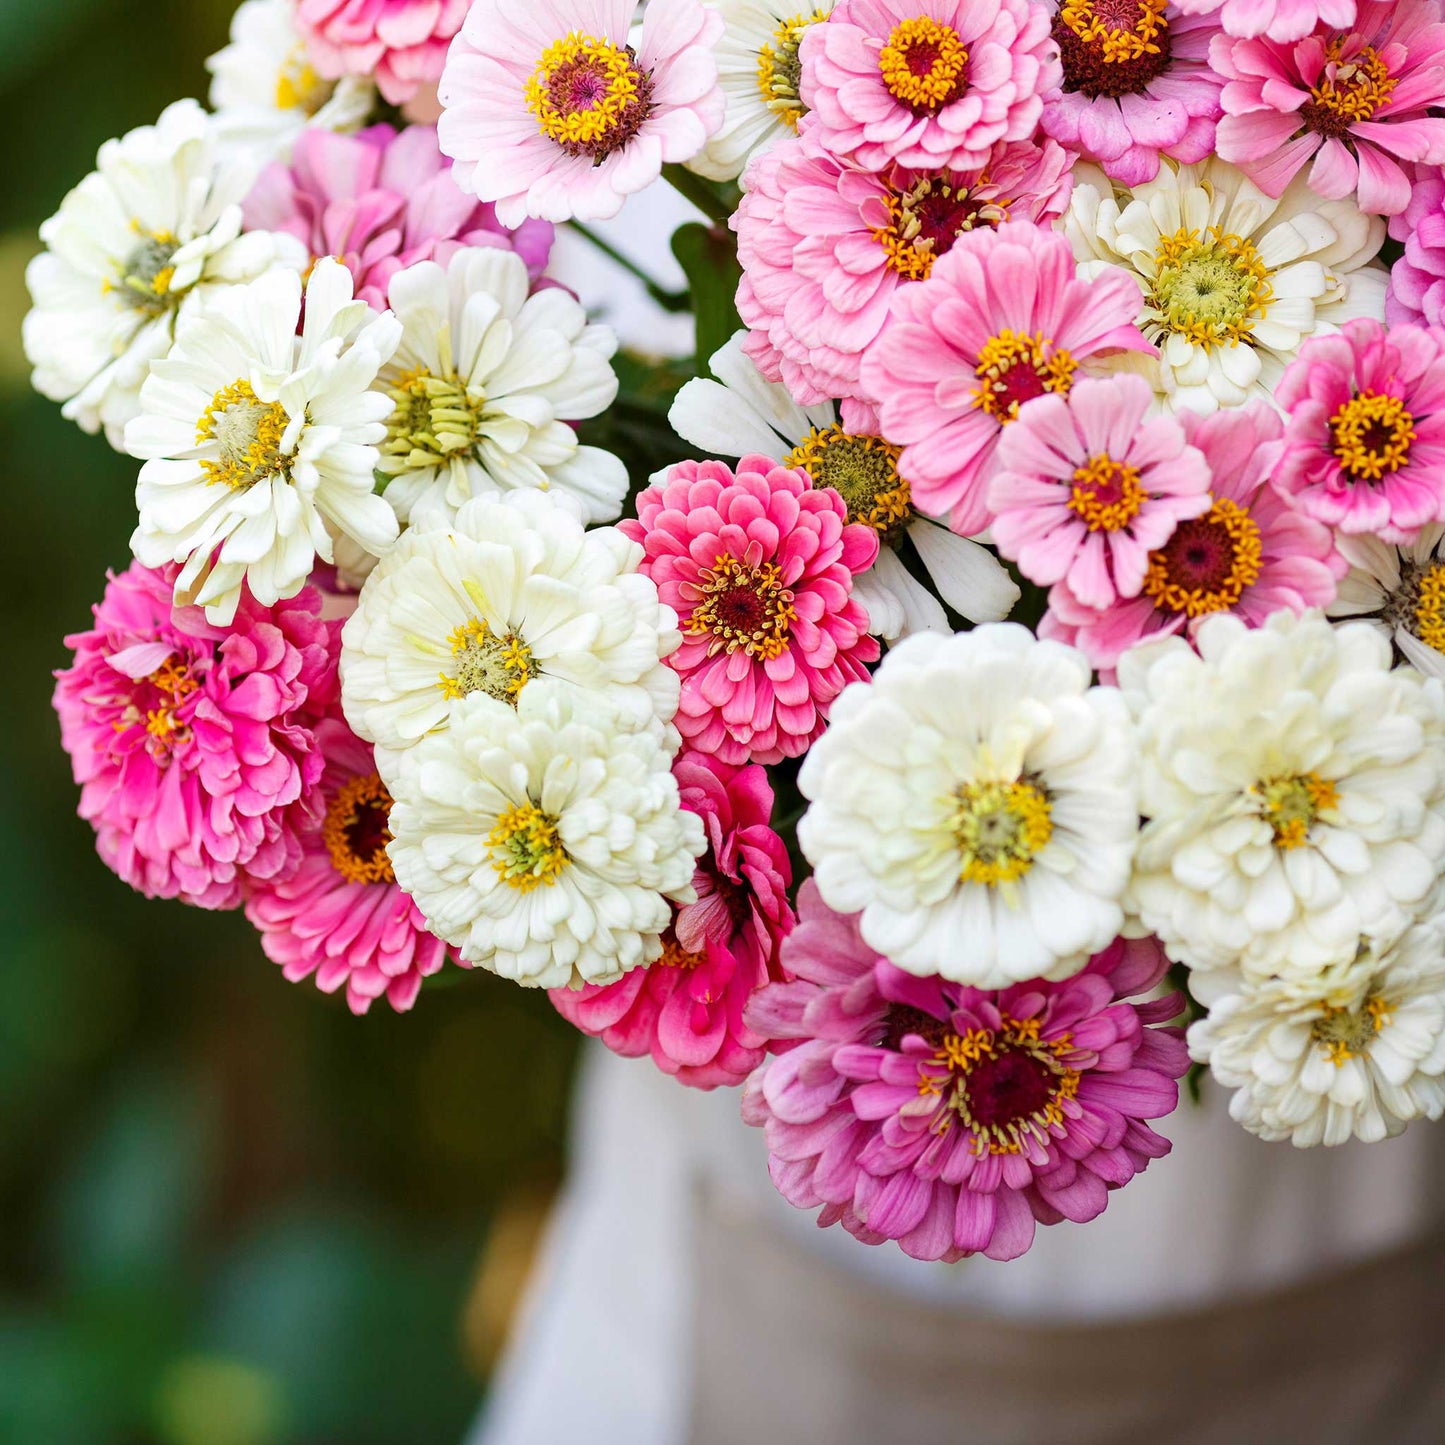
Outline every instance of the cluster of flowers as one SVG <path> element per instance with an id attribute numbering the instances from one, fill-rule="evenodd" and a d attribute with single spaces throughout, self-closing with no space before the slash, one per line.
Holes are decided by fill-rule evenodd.
<path id="1" fill-rule="evenodd" d="M 1173 1111 L 1190 1058 L 1209 1068 L 1247 1130 L 1301 1146 L 1380 1139 L 1445 1111 L 1445 29 L 1440 0 L 953 0 L 647 0 L 483 0 L 246 0 L 214 69 L 213 114 L 189 102 L 116 142 L 43 230 L 26 338 L 39 389 L 140 461 L 133 566 L 113 579 L 56 690 L 64 737 L 104 861 L 146 894 L 245 910 L 286 975 L 405 1009 L 447 957 L 544 989 L 581 1029 L 698 1087 L 738 1085 L 784 1196 L 862 1238 L 929 1259 L 1022 1254 L 1039 1224 L 1087 1220 L 1169 1144 L 1150 1124 Z M 740 261 L 739 332 L 674 399 L 671 428 L 700 455 L 633 487 L 625 461 L 578 438 L 616 399 L 615 339 L 545 272 L 555 223 L 605 219 L 662 174 L 727 217 Z M 377 123 L 378 91 L 410 124 Z"/>

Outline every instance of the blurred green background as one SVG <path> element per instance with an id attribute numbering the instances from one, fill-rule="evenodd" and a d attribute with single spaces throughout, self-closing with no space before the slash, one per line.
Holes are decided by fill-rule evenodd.
<path id="1" fill-rule="evenodd" d="M 409 1017 L 378 1008 L 361 1021 L 311 987 L 286 984 L 239 915 L 215 916 L 131 895 L 96 859 L 50 709 L 51 670 L 65 661 L 61 635 L 84 626 L 109 568 L 127 564 L 135 466 L 63 421 L 58 408 L 30 393 L 18 336 L 35 228 L 89 169 L 104 138 L 153 119 L 169 100 L 206 91 L 202 59 L 225 42 L 231 0 L 0 0 L 0 105 L 9 119 L 0 196 L 0 447 L 11 514 L 0 534 L 8 785 L 0 793 L 0 1262 L 0 1441 L 5 1445 L 422 1445 L 459 1440 L 474 1409 L 549 1192 L 556 1182 L 575 1037 L 540 997 L 480 973 L 423 996 Z"/>

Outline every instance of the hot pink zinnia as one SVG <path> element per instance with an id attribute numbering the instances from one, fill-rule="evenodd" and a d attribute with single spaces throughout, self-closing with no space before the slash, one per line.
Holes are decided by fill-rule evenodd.
<path id="1" fill-rule="evenodd" d="M 1317 32 L 1296 43 L 1218 36 L 1211 46 L 1211 63 L 1228 81 L 1221 96 L 1226 114 L 1217 127 L 1218 155 L 1240 167 L 1267 194 L 1278 197 L 1311 157 L 1310 190 L 1330 200 L 1357 194 L 1359 207 L 1369 214 L 1396 215 L 1410 200 L 1410 178 L 1399 162 L 1445 162 L 1445 120 L 1432 117 L 1427 108 L 1445 103 L 1445 30 L 1437 0 L 1360 0 L 1357 24 L 1344 33 Z"/>
<path id="2" fill-rule="evenodd" d="M 769 764 L 802 754 L 824 728 L 829 706 L 847 684 L 867 677 L 866 665 L 879 659 L 879 644 L 867 634 L 868 615 L 851 594 L 854 576 L 871 566 L 878 553 L 878 534 L 864 524 L 846 524 L 846 506 L 835 490 L 813 488 L 807 474 L 758 455 L 741 458 L 735 474 L 720 461 L 682 462 L 637 498 L 638 519 L 620 522 L 620 530 L 645 548 L 640 570 L 656 583 L 661 600 L 676 611 L 685 640 L 667 661 L 683 679 L 676 727 L 693 748 L 735 766 L 751 761 Z"/>
<path id="3" fill-rule="evenodd" d="M 1262 36 L 1282 42 L 1301 40 L 1319 27 L 1343 30 L 1353 25 L 1356 18 L 1356 0 L 1174 0 L 1181 13 L 1193 15 L 1203 14 L 1216 15 L 1227 34 L 1247 38 Z"/>
<path id="4" fill-rule="evenodd" d="M 441 76 L 449 45 L 466 16 L 470 0 L 299 0 L 296 22 L 315 70 L 326 79 L 338 79 L 347 75 L 373 78 L 386 102 L 398 106 L 412 100 L 423 86 L 434 86 Z"/>
<path id="5" fill-rule="evenodd" d="M 784 965 L 796 981 L 769 984 L 748 1007 L 751 1024 L 784 1050 L 753 1073 L 743 1092 L 743 1118 L 766 1131 L 772 1180 L 789 1202 L 802 1209 L 822 1208 L 819 1225 L 838 1223 L 867 1244 L 895 1240 L 912 1258 L 953 1261 L 978 1251 L 999 1261 L 1019 1257 L 1033 1244 L 1036 1224 L 1091 1221 L 1105 1209 L 1109 1196 L 1171 1148 L 1146 1122 L 1172 1113 L 1188 1058 L 1181 1030 L 1163 1025 L 1182 1010 L 1178 993 L 1145 1003 L 1123 1002 L 1151 990 L 1166 973 L 1167 961 L 1155 940 L 1117 941 L 1064 982 L 1029 981 L 995 993 L 904 973 L 863 943 L 854 918 L 831 912 L 810 880 L 800 894 L 800 922 L 783 947 Z"/>
<path id="6" fill-rule="evenodd" d="M 744 274 L 737 296 L 738 312 L 751 331 L 744 348 L 765 376 L 784 383 L 802 405 L 851 396 L 858 390 L 860 356 L 885 322 L 890 298 L 899 285 L 924 278 L 960 235 L 1011 217 L 1044 223 L 1063 213 L 1070 198 L 1072 157 L 1052 141 L 1005 143 L 994 150 L 984 171 L 918 173 L 894 166 L 880 173 L 857 169 L 821 151 L 815 134 L 805 125 L 801 136 L 786 138 L 754 162 L 747 175 L 745 195 L 732 221 Z"/>
<path id="7" fill-rule="evenodd" d="M 1153 389 L 1140 376 L 1122 375 L 1114 379 L 1083 379 L 1067 394 L 1038 397 L 1001 436 L 996 473 L 988 489 L 992 539 L 1002 556 L 1017 561 L 1026 578 L 1044 587 L 1066 580 L 1073 595 L 1086 605 L 1101 608 L 1141 592 L 1152 552 L 1165 544 L 1180 522 L 1210 510 L 1210 471 L 1202 453 L 1187 444 L 1181 424 L 1169 415 L 1148 419 L 1154 400 Z"/>
<path id="8" fill-rule="evenodd" d="M 384 997 L 397 1012 L 411 1009 L 424 979 L 440 970 L 448 954 L 442 941 L 430 933 L 415 902 L 397 885 L 388 855 L 390 796 L 377 774 L 372 747 L 357 738 L 338 715 L 320 722 L 315 736 L 326 761 L 320 784 L 321 817 L 300 836 L 303 854 L 299 869 L 284 878 L 253 882 L 247 891 L 246 916 L 260 931 L 265 952 L 293 983 L 315 975 L 317 987 L 329 994 L 345 986 L 348 1006 L 355 1015 L 365 1014 L 374 1000 Z"/>
<path id="9" fill-rule="evenodd" d="M 934 266 L 929 279 L 894 293 L 887 323 L 862 358 L 861 379 L 865 394 L 880 401 L 883 435 L 903 448 L 898 470 L 911 483 L 913 501 L 928 514 L 950 514 L 951 529 L 965 537 L 982 531 L 990 519 L 985 499 L 1000 435 L 1026 402 L 1049 392 L 1067 394 L 1081 366 L 1105 350 L 1153 350 L 1134 324 L 1141 305 L 1139 288 L 1122 268 L 1110 268 L 1092 281 L 1079 277 L 1067 239 L 1030 223 L 1011 221 L 994 230 L 964 234 Z"/>
<path id="10" fill-rule="evenodd" d="M 93 825 L 101 858 L 126 882 L 148 896 L 173 898 L 214 910 L 238 905 L 243 875 L 270 880 L 293 872 L 301 855 L 297 833 L 311 818 L 322 761 L 313 729 L 316 717 L 336 696 L 337 625 L 321 620 L 321 596 L 313 587 L 268 609 L 246 595 L 227 629 L 207 624 L 200 609 L 172 610 L 173 572 L 134 565 L 109 581 L 91 630 L 66 638 L 75 662 L 57 675 L 54 703 L 81 796 L 79 813 Z"/>
<path id="11" fill-rule="evenodd" d="M 1101 609 L 1086 606 L 1065 581 L 1054 585 L 1038 634 L 1078 646 L 1102 673 L 1109 675 L 1123 652 L 1145 638 L 1182 632 L 1191 637 L 1204 617 L 1228 610 L 1256 627 L 1275 611 L 1324 607 L 1334 600 L 1338 582 L 1348 569 L 1326 526 L 1292 509 L 1273 484 L 1283 449 L 1281 418 L 1267 403 L 1258 402 L 1204 416 L 1185 411 L 1176 414 L 1189 443 L 1203 454 L 1211 473 L 1211 507 L 1206 514 L 1181 522 L 1165 544 L 1151 553 L 1141 594 Z"/>
<path id="12" fill-rule="evenodd" d="M 1386 301 L 1386 320 L 1392 325 L 1415 322 L 1436 326 L 1445 325 L 1445 177 L 1438 169 L 1414 168 L 1410 201 L 1404 212 L 1390 219 L 1390 236 L 1403 244 L 1404 250 L 1393 266 Z"/>
<path id="13" fill-rule="evenodd" d="M 766 1041 L 744 1022 L 744 1007 L 759 987 L 782 976 L 777 949 L 795 921 L 786 893 L 793 877 L 786 847 L 770 825 L 774 796 L 763 766 L 734 768 L 714 758 L 685 749 L 674 765 L 683 808 L 703 818 L 709 843 L 693 878 L 698 901 L 676 908 L 660 960 L 647 968 L 634 969 L 612 985 L 551 990 L 551 1002 L 576 1026 L 626 1057 L 650 1054 L 658 1067 L 685 1084 L 705 1089 L 739 1084 L 764 1057 Z"/>
<path id="14" fill-rule="evenodd" d="M 839 0 L 826 21 L 808 26 L 801 40 L 799 95 L 823 149 L 868 170 L 882 170 L 894 162 L 916 169 L 978 170 L 997 142 L 1032 138 L 1039 119 L 1043 94 L 1059 83 L 1059 62 L 1050 38 L 1048 11 L 1025 0 Z"/>
<path id="15" fill-rule="evenodd" d="M 1396 544 L 1412 542 L 1424 524 L 1445 520 L 1445 336 L 1413 324 L 1386 328 L 1373 320 L 1347 322 L 1338 334 L 1309 340 L 1279 382 L 1276 397 L 1287 413 L 1285 449 L 1276 484 L 1299 510 L 1347 534 L 1371 534 Z"/>
<path id="16" fill-rule="evenodd" d="M 342 260 L 355 278 L 357 295 L 378 310 L 386 310 L 386 290 L 394 273 L 428 259 L 445 265 L 459 248 L 491 245 L 517 251 L 535 282 L 547 264 L 554 230 L 548 222 L 527 220 L 510 232 L 497 221 L 494 208 L 464 194 L 455 184 L 431 126 L 410 126 L 399 134 L 390 125 L 378 125 L 351 136 L 313 128 L 303 131 L 295 145 L 290 165 L 275 162 L 262 173 L 243 205 L 248 228 L 288 232 L 307 244 L 314 257 L 333 256 Z"/>

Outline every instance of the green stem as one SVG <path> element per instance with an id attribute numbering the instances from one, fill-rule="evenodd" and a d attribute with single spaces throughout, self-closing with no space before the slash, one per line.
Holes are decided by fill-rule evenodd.
<path id="1" fill-rule="evenodd" d="M 671 292 L 662 287 L 634 261 L 612 245 L 593 229 L 577 221 L 571 221 L 571 228 L 603 254 L 643 283 L 649 295 L 658 305 L 671 312 L 679 312 L 687 309 L 690 300 L 685 292 Z"/>
<path id="2" fill-rule="evenodd" d="M 681 195 L 695 206 L 714 223 L 724 225 L 732 215 L 734 207 L 718 191 L 712 183 L 690 171 L 680 164 L 670 163 L 663 166 L 662 171 L 663 178 Z"/>

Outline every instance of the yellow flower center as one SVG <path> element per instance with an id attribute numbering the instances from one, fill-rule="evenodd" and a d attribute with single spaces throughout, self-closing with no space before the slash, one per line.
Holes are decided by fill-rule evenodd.
<path id="1" fill-rule="evenodd" d="M 703 572 L 692 590 L 697 593 L 695 608 L 682 630 L 690 637 L 710 636 L 709 656 L 742 650 L 755 659 L 770 660 L 789 650 L 791 621 L 796 617 L 793 592 L 782 584 L 779 568 L 772 562 L 753 567 L 730 555 L 718 555 L 712 568 Z"/>
<path id="2" fill-rule="evenodd" d="M 392 839 L 389 823 L 391 796 L 377 774 L 353 776 L 340 788 L 328 807 L 323 825 L 322 837 L 336 871 L 349 882 L 363 884 L 396 882 L 387 846 Z"/>
<path id="3" fill-rule="evenodd" d="M 472 393 L 455 375 L 440 379 L 421 369 L 404 374 L 387 391 L 396 406 L 387 424 L 388 432 L 378 469 L 389 476 L 412 470 L 443 466 L 454 454 L 469 452 L 475 447 L 485 395 Z"/>
<path id="4" fill-rule="evenodd" d="M 1069 506 L 1085 523 L 1089 531 L 1117 531 L 1126 527 L 1142 510 L 1146 495 L 1137 470 L 1130 465 L 1114 461 L 1106 452 L 1090 459 L 1074 472 Z"/>
<path id="5" fill-rule="evenodd" d="M 1322 1046 L 1330 1060 L 1337 1067 L 1342 1067 L 1349 1060 L 1367 1054 L 1373 1040 L 1390 1020 L 1393 1011 L 1383 998 L 1372 994 L 1357 1009 L 1324 1005 L 1319 1017 L 1311 1024 L 1311 1037 Z"/>
<path id="6" fill-rule="evenodd" d="M 847 504 L 847 522 L 865 525 L 885 536 L 894 533 L 912 518 L 911 485 L 898 474 L 897 463 L 902 449 L 876 436 L 853 435 L 836 426 L 812 429 L 786 457 L 784 466 L 807 471 L 815 486 L 835 489 Z"/>
<path id="7" fill-rule="evenodd" d="M 971 187 L 945 175 L 918 178 L 905 192 L 890 192 L 886 200 L 890 222 L 871 231 L 882 248 L 889 268 L 909 280 L 927 279 L 937 258 L 948 251 L 958 236 L 981 227 L 995 228 L 1009 216 L 1009 203 L 997 199 L 985 201 L 975 199 Z M 986 174 L 974 178 L 974 187 L 987 180 Z"/>
<path id="8" fill-rule="evenodd" d="M 244 491 L 265 476 L 280 473 L 290 478 L 290 461 L 282 456 L 280 448 L 289 423 L 287 412 L 280 402 L 264 403 L 258 400 L 248 380 L 239 380 L 217 392 L 197 425 L 197 445 L 214 443 L 219 453 L 218 459 L 202 459 L 199 463 L 209 483 L 222 483 L 234 491 Z"/>
<path id="9" fill-rule="evenodd" d="M 960 881 L 991 886 L 1013 883 L 1028 873 L 1038 853 L 1047 846 L 1052 836 L 1051 805 L 1045 792 L 1032 781 L 1022 779 L 1011 782 L 985 781 L 962 784 L 955 796 L 956 807 L 952 820 L 952 831 L 961 854 Z"/>
<path id="10" fill-rule="evenodd" d="M 1066 0 L 1059 13 L 1059 21 L 1076 37 L 1090 46 L 1098 60 L 1110 64 L 1125 64 L 1160 52 L 1159 39 L 1168 31 L 1164 13 L 1169 0 L 1125 0 L 1121 3 L 1101 3 L 1097 0 Z"/>
<path id="11" fill-rule="evenodd" d="M 1206 234 L 1186 227 L 1160 239 L 1155 258 L 1155 275 L 1146 300 L 1146 318 L 1156 333 L 1179 334 L 1204 349 L 1235 345 L 1251 336 L 1255 325 L 1267 316 L 1273 293 L 1269 272 L 1252 242 L 1213 226 Z"/>
<path id="12" fill-rule="evenodd" d="M 886 87 L 902 103 L 917 112 L 932 112 L 955 100 L 965 87 L 968 54 L 958 34 L 949 26 L 929 17 L 921 16 L 900 22 L 893 30 L 879 57 L 880 70 Z"/>
<path id="13" fill-rule="evenodd" d="M 1290 851 L 1308 844 L 1311 829 L 1322 813 L 1338 806 L 1339 794 L 1333 783 L 1312 772 L 1258 781 L 1250 787 L 1250 793 L 1260 801 L 1261 815 L 1272 827 L 1274 846 L 1281 851 Z"/>
<path id="14" fill-rule="evenodd" d="M 1417 592 L 1414 613 L 1414 625 L 1412 630 L 1418 639 L 1438 652 L 1445 653 L 1445 565 L 1436 563 L 1420 574 L 1416 584 Z"/>
<path id="15" fill-rule="evenodd" d="M 1306 127 L 1328 137 L 1338 138 L 1350 132 L 1356 124 L 1370 120 L 1389 99 L 1397 84 L 1380 54 L 1368 44 L 1353 50 L 1349 58 L 1345 58 L 1346 37 L 1336 36 L 1326 44 L 1324 73 L 1319 83 L 1311 88 L 1310 97 L 1300 108 L 1300 116 Z"/>
<path id="16" fill-rule="evenodd" d="M 540 886 L 553 886 L 570 860 L 559 839 L 556 820 L 529 801 L 509 808 L 502 814 L 487 839 L 494 868 L 507 885 L 521 892 L 529 892 Z"/>
<path id="17" fill-rule="evenodd" d="M 1228 609 L 1237 604 L 1245 589 L 1258 580 L 1262 569 L 1262 545 L 1260 529 L 1247 512 L 1229 499 L 1218 498 L 1206 515 L 1181 523 L 1164 548 L 1151 552 L 1142 594 L 1151 597 L 1159 610 L 1180 613 L 1193 618 Z"/>
<path id="18" fill-rule="evenodd" d="M 706 953 L 702 951 L 695 952 L 684 949 L 678 940 L 672 926 L 662 934 L 662 952 L 656 963 L 660 966 L 692 971 L 706 961 Z"/>
<path id="19" fill-rule="evenodd" d="M 633 138 L 651 110 L 652 76 L 638 66 L 632 47 L 619 47 L 606 40 L 575 31 L 547 46 L 526 86 L 526 100 L 543 133 L 571 156 L 588 156 L 598 163 Z"/>
<path id="20" fill-rule="evenodd" d="M 116 263 L 115 279 L 103 282 L 103 290 L 108 294 L 116 292 L 125 305 L 148 316 L 157 317 L 179 305 L 184 293 L 171 290 L 176 270 L 172 260 L 180 243 L 170 232 L 152 232 L 132 220 L 131 228 L 139 238 L 134 248 L 124 260 Z"/>
<path id="21" fill-rule="evenodd" d="M 540 671 L 526 642 L 516 633 L 494 634 L 486 622 L 475 616 L 453 630 L 449 640 L 453 655 L 452 671 L 439 674 L 438 685 L 446 697 L 456 700 L 479 691 L 514 706 L 521 691 Z"/>
<path id="22" fill-rule="evenodd" d="M 309 116 L 314 115 L 323 107 L 332 94 L 333 85 L 322 78 L 310 64 L 304 45 L 299 44 L 290 52 L 277 77 L 275 95 L 275 107 L 281 111 L 301 109 Z"/>
<path id="23" fill-rule="evenodd" d="M 758 53 L 757 75 L 758 87 L 765 104 L 783 124 L 795 131 L 806 110 L 799 97 L 800 66 L 799 49 L 803 35 L 810 25 L 828 20 L 828 12 L 817 8 L 811 15 L 798 14 L 780 22 L 770 40 L 761 46 Z"/>
<path id="24" fill-rule="evenodd" d="M 1411 445 L 1416 436 L 1413 417 L 1398 397 L 1366 391 L 1357 395 L 1337 409 L 1330 421 L 1334 454 L 1353 480 L 1374 482 L 1403 468 L 1409 461 Z"/>
<path id="25" fill-rule="evenodd" d="M 975 404 L 1003 423 L 1013 421 L 1023 403 L 1047 392 L 1068 395 L 1077 363 L 1068 351 L 1055 348 L 1052 341 L 1039 332 L 1032 335 L 1005 329 L 989 340 L 982 349 L 975 370 L 978 385 L 975 392 Z"/>
<path id="26" fill-rule="evenodd" d="M 199 682 L 191 676 L 189 668 L 173 654 L 143 680 L 157 693 L 152 706 L 145 711 L 145 728 L 150 741 L 146 744 L 153 757 L 167 754 L 191 737 L 189 726 L 178 722 L 175 713 L 199 687 Z M 140 720 L 138 709 L 116 724 L 117 730 L 122 730 L 131 722 Z"/>

